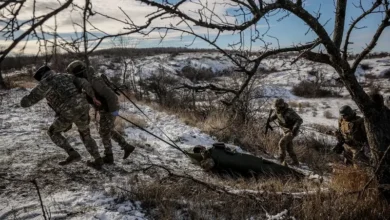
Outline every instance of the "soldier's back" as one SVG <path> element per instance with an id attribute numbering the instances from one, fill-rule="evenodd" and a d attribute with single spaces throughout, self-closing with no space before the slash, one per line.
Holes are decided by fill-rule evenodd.
<path id="1" fill-rule="evenodd" d="M 46 95 L 46 97 L 47 101 L 52 108 L 56 111 L 61 111 L 61 110 L 64 106 L 68 102 L 73 98 L 75 98 L 80 95 L 80 90 L 75 86 L 74 82 L 74 78 L 72 75 L 66 74 L 57 74 L 53 72 L 41 82 L 48 84 L 51 88 Z"/>
<path id="2" fill-rule="evenodd" d="M 292 109 L 291 108 L 287 108 L 283 113 L 278 115 L 279 123 L 282 127 L 290 128 L 298 121 L 302 120 L 300 116 Z"/>

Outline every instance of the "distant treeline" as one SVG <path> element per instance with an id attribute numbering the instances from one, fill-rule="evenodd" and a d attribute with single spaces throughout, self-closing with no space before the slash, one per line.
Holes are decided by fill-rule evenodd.
<path id="1" fill-rule="evenodd" d="M 218 50 L 212 49 L 194 49 L 190 48 L 172 47 L 154 47 L 150 48 L 114 48 L 98 50 L 93 53 L 94 55 L 113 56 L 122 56 L 124 55 L 129 57 L 152 56 L 152 55 L 165 54 L 187 53 L 198 52 L 215 52 Z"/>

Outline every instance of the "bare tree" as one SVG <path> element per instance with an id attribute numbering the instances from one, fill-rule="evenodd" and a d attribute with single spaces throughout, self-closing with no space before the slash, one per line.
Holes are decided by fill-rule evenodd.
<path id="1" fill-rule="evenodd" d="M 167 13 L 165 12 L 157 12 L 150 16 L 142 25 L 137 25 L 126 12 L 118 6 L 118 13 L 125 17 L 124 19 L 119 19 L 95 10 L 93 6 L 94 1 L 86 0 L 79 5 L 72 0 L 58 1 L 58 8 L 45 8 L 50 12 L 40 15 L 37 14 L 37 3 L 44 1 L 34 0 L 30 1 L 22 0 L 14 0 L 10 1 L 0 1 L 0 33 L 3 38 L 10 43 L 4 49 L 0 50 L 0 64 L 4 61 L 5 57 L 9 55 L 18 45 L 22 45 L 21 50 L 24 50 L 28 41 L 36 40 L 39 45 L 37 55 L 45 53 L 46 63 L 50 61 L 52 57 L 47 56 L 48 52 L 48 46 L 53 45 L 55 55 L 58 48 L 71 54 L 83 57 L 89 66 L 88 56 L 96 50 L 106 39 L 138 33 L 142 34 L 141 30 L 148 28 L 153 20 Z M 56 15 L 67 9 L 81 13 L 81 22 L 72 21 L 72 24 L 75 29 L 74 37 L 65 37 L 58 33 Z M 99 28 L 92 21 L 94 16 L 104 17 L 107 20 L 114 21 L 122 25 L 125 31 L 118 33 L 112 33 L 110 34 Z M 51 25 L 46 25 L 47 21 L 54 17 L 55 23 L 54 29 Z M 4 80 L 0 73 L 0 88 L 5 88 Z M 25 19 L 27 13 L 31 14 L 31 18 Z"/>
<path id="2" fill-rule="evenodd" d="M 123 73 L 122 74 L 122 84 L 125 85 L 126 83 L 126 79 L 130 77 L 130 82 L 129 82 L 131 89 L 135 91 L 136 90 L 135 81 L 135 75 L 136 67 L 133 59 L 131 59 L 130 53 L 129 49 L 133 49 L 136 48 L 139 43 L 138 39 L 132 40 L 128 37 L 121 35 L 122 36 L 115 37 L 112 39 L 112 43 L 115 49 L 119 50 L 119 57 L 122 68 Z M 128 72 L 130 72 L 130 75 L 128 75 Z"/>
<path id="3" fill-rule="evenodd" d="M 43 25 L 46 21 L 60 12 L 69 6 L 74 0 L 69 0 L 56 9 L 45 15 L 37 16 L 33 16 L 33 18 L 26 20 L 19 20 L 19 16 L 23 10 L 23 7 L 26 2 L 25 0 L 16 0 L 14 1 L 6 1 L 0 5 L 0 17 L 2 18 L 1 23 L 3 23 L 2 27 L 0 32 L 5 39 L 13 41 L 10 45 L 3 50 L 0 51 L 0 64 L 4 59 L 17 45 L 31 34 L 38 28 Z M 4 88 L 5 86 L 2 76 L 0 76 L 0 88 Z M 17 34 L 17 32 L 25 28 L 28 28 L 20 34 Z M 33 7 L 34 14 L 35 10 L 35 0 L 34 1 Z"/>
<path id="4" fill-rule="evenodd" d="M 232 104 L 248 85 L 263 59 L 276 54 L 295 51 L 300 53 L 293 62 L 301 58 L 332 66 L 335 70 L 353 99 L 365 117 L 365 123 L 368 134 L 369 144 L 373 152 L 372 160 L 375 167 L 380 166 L 377 176 L 383 194 L 390 202 L 390 191 L 386 190 L 390 185 L 390 156 L 385 153 L 390 143 L 390 113 L 386 111 L 380 111 L 374 108 L 374 103 L 360 85 L 354 74 L 359 64 L 373 49 L 385 29 L 390 26 L 389 0 L 373 0 L 367 9 L 361 2 L 354 6 L 362 10 L 361 15 L 353 19 L 349 25 L 346 20 L 347 0 L 335 0 L 334 29 L 331 35 L 323 28 L 331 19 L 324 23 L 320 22 L 321 11 L 310 13 L 306 8 L 303 0 L 276 0 L 270 1 L 256 0 L 205 1 L 197 0 L 189 1 L 169 1 L 137 0 L 146 4 L 157 8 L 157 10 L 169 13 L 167 17 L 175 19 L 170 25 L 153 29 L 163 32 L 162 40 L 172 31 L 178 31 L 192 36 L 196 39 L 204 40 L 212 45 L 235 63 L 239 71 L 246 73 L 247 77 L 240 89 L 234 92 L 236 96 L 232 99 Z M 268 23 L 270 16 L 280 15 L 279 22 L 290 16 L 294 15 L 300 19 L 308 26 L 308 30 L 314 33 L 318 37 L 311 43 L 294 45 L 290 47 L 280 47 L 277 38 L 269 36 L 278 42 L 278 47 L 270 47 L 270 43 L 265 40 L 270 26 L 262 34 L 256 25 L 260 22 Z M 365 18 L 372 14 L 379 14 L 383 17 L 371 40 L 356 58 L 352 64 L 348 63 L 349 55 L 348 51 L 351 43 L 351 37 L 354 30 L 361 28 L 357 25 Z M 240 38 L 239 42 L 230 44 L 233 50 L 222 49 L 218 44 L 218 40 L 223 32 L 233 32 L 238 34 Z M 251 42 L 262 42 L 264 46 L 261 51 L 253 51 Z M 195 27 L 206 28 L 209 34 L 200 34 Z M 222 13 L 215 8 L 218 4 L 225 9 Z M 245 37 L 250 38 L 250 44 L 245 44 Z M 186 4 L 191 4 L 191 6 L 182 7 Z M 187 9 L 194 8 L 193 12 Z M 380 164 L 381 158 L 385 158 Z M 250 33 L 249 37 L 244 35 Z"/>

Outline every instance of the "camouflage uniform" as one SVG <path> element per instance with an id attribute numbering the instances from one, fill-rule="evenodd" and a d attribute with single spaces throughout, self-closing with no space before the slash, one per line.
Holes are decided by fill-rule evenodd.
<path id="1" fill-rule="evenodd" d="M 69 74 L 57 74 L 52 71 L 48 71 L 44 76 L 40 82 L 29 94 L 21 99 L 21 107 L 28 107 L 35 104 L 44 98 L 46 98 L 47 102 L 57 114 L 55 120 L 48 130 L 48 134 L 53 142 L 58 146 L 65 150 L 70 156 L 70 152 L 74 152 L 74 150 L 67 141 L 65 137 L 60 133 L 67 129 L 74 122 L 78 128 L 81 138 L 87 150 L 95 160 L 98 160 L 100 157 L 96 143 L 92 138 L 90 134 L 89 123 L 89 106 L 84 94 L 80 93 L 80 89 L 85 89 L 88 94 L 94 96 L 93 91 L 89 84 L 86 80 L 79 79 Z"/>
<path id="2" fill-rule="evenodd" d="M 80 61 L 75 61 L 68 65 L 67 69 L 68 73 L 73 73 L 79 78 L 85 78 L 89 81 L 92 86 L 95 93 L 96 97 L 102 104 L 100 107 L 96 106 L 88 96 L 87 98 L 88 102 L 92 105 L 99 111 L 100 117 L 100 123 L 99 121 L 100 128 L 99 133 L 103 143 L 105 150 L 105 156 L 104 160 L 108 163 L 113 163 L 112 143 L 111 139 L 118 143 L 121 148 L 125 151 L 124 159 L 126 159 L 130 153 L 134 150 L 134 147 L 127 143 L 123 136 L 118 132 L 114 129 L 116 117 L 111 113 L 119 111 L 119 103 L 118 98 L 114 91 L 108 86 L 101 77 L 97 75 L 92 67 L 89 68 L 89 72 L 84 70 L 84 64 Z"/>
<path id="3" fill-rule="evenodd" d="M 367 147 L 367 138 L 364 123 L 364 119 L 358 116 L 354 115 L 353 117 L 347 120 L 341 117 L 338 122 L 339 128 L 337 132 L 342 139 L 344 143 L 343 145 L 344 149 L 344 155 L 346 163 L 352 163 L 356 168 L 358 165 L 358 161 L 365 163 L 367 163 L 368 159 L 364 152 L 364 148 Z"/>
<path id="4" fill-rule="evenodd" d="M 282 128 L 284 132 L 284 136 L 280 139 L 279 144 L 279 161 L 285 164 L 286 150 L 293 161 L 293 165 L 299 165 L 299 162 L 295 153 L 293 149 L 293 142 L 294 137 L 299 133 L 299 128 L 303 121 L 302 119 L 295 111 L 288 107 L 287 103 L 285 103 L 283 99 L 276 99 L 275 104 L 276 112 L 271 116 L 270 121 L 278 120 L 278 123 Z"/>

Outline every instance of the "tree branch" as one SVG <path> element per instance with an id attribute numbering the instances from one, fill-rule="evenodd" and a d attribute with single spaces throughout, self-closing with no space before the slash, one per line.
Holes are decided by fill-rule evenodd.
<path id="1" fill-rule="evenodd" d="M 161 4 L 156 2 L 152 0 L 136 0 L 148 5 L 156 7 L 176 16 L 182 19 L 188 20 L 198 26 L 205 27 L 212 29 L 217 29 L 221 31 L 243 31 L 249 27 L 256 24 L 261 18 L 271 11 L 277 9 L 281 7 L 279 1 L 271 4 L 266 5 L 263 9 L 256 8 L 255 11 L 250 5 L 246 4 L 244 5 L 251 10 L 253 14 L 253 18 L 247 21 L 245 21 L 241 24 L 230 24 L 226 22 L 221 24 L 212 23 L 211 21 L 204 20 L 200 18 L 196 19 L 179 10 L 177 4 L 181 4 L 184 2 L 181 1 L 173 6 Z M 238 2 L 240 1 L 235 1 Z"/>
<path id="2" fill-rule="evenodd" d="M 337 5 L 335 17 L 335 27 L 334 31 L 333 40 L 334 43 L 337 48 L 340 48 L 342 42 L 344 31 L 345 20 L 346 12 L 347 0 L 337 0 Z"/>
<path id="3" fill-rule="evenodd" d="M 27 30 L 23 33 L 17 38 L 15 39 L 9 47 L 0 53 L 1 54 L 2 54 L 0 58 L 0 63 L 1 63 L 11 50 L 22 40 L 27 36 L 34 30 L 48 20 L 48 19 L 57 14 L 68 7 L 73 1 L 74 0 L 69 0 L 62 5 L 62 6 L 51 12 L 42 18 L 41 20 L 34 24 Z"/>
<path id="4" fill-rule="evenodd" d="M 381 24 L 376 31 L 371 41 L 368 45 L 358 56 L 354 62 L 352 66 L 353 73 L 354 72 L 355 72 L 359 64 L 364 58 L 367 54 L 371 52 L 372 49 L 376 46 L 377 42 L 385 28 L 390 26 L 390 11 L 389 8 L 386 12 L 386 15 Z"/>
<path id="5" fill-rule="evenodd" d="M 192 90 L 194 90 L 196 92 L 202 92 L 206 90 L 210 90 L 219 92 L 228 93 L 237 94 L 238 92 L 237 90 L 229 89 L 222 88 L 212 84 L 209 84 L 205 86 L 194 86 L 186 84 L 182 84 L 182 86 L 174 88 L 175 89 L 179 89 L 186 88 Z"/>
<path id="6" fill-rule="evenodd" d="M 316 62 L 327 64 L 333 66 L 334 66 L 330 59 L 330 56 L 326 54 L 311 52 L 312 51 L 307 51 L 309 52 L 303 54 L 302 57 L 304 57 L 306 59 L 311 61 Z"/>
<path id="7" fill-rule="evenodd" d="M 358 19 L 353 20 L 353 21 L 348 30 L 346 35 L 343 52 L 343 59 L 347 59 L 348 46 L 350 43 L 349 39 L 350 39 L 351 34 L 353 30 L 359 22 L 363 19 L 368 15 L 372 13 L 375 9 L 381 5 L 381 1 L 376 1 L 369 10 L 366 11 L 357 18 Z"/>
<path id="8" fill-rule="evenodd" d="M 308 24 L 311 29 L 315 32 L 320 40 L 327 50 L 329 56 L 333 59 L 335 63 L 343 64 L 343 62 L 341 62 L 341 57 L 339 53 L 339 49 L 331 39 L 324 27 L 318 20 L 318 18 L 317 18 L 312 15 L 307 11 L 300 6 L 298 6 L 290 1 L 288 1 L 282 0 L 283 3 L 281 7 L 282 8 L 294 14 Z M 344 63 L 345 66 L 349 63 Z"/>

